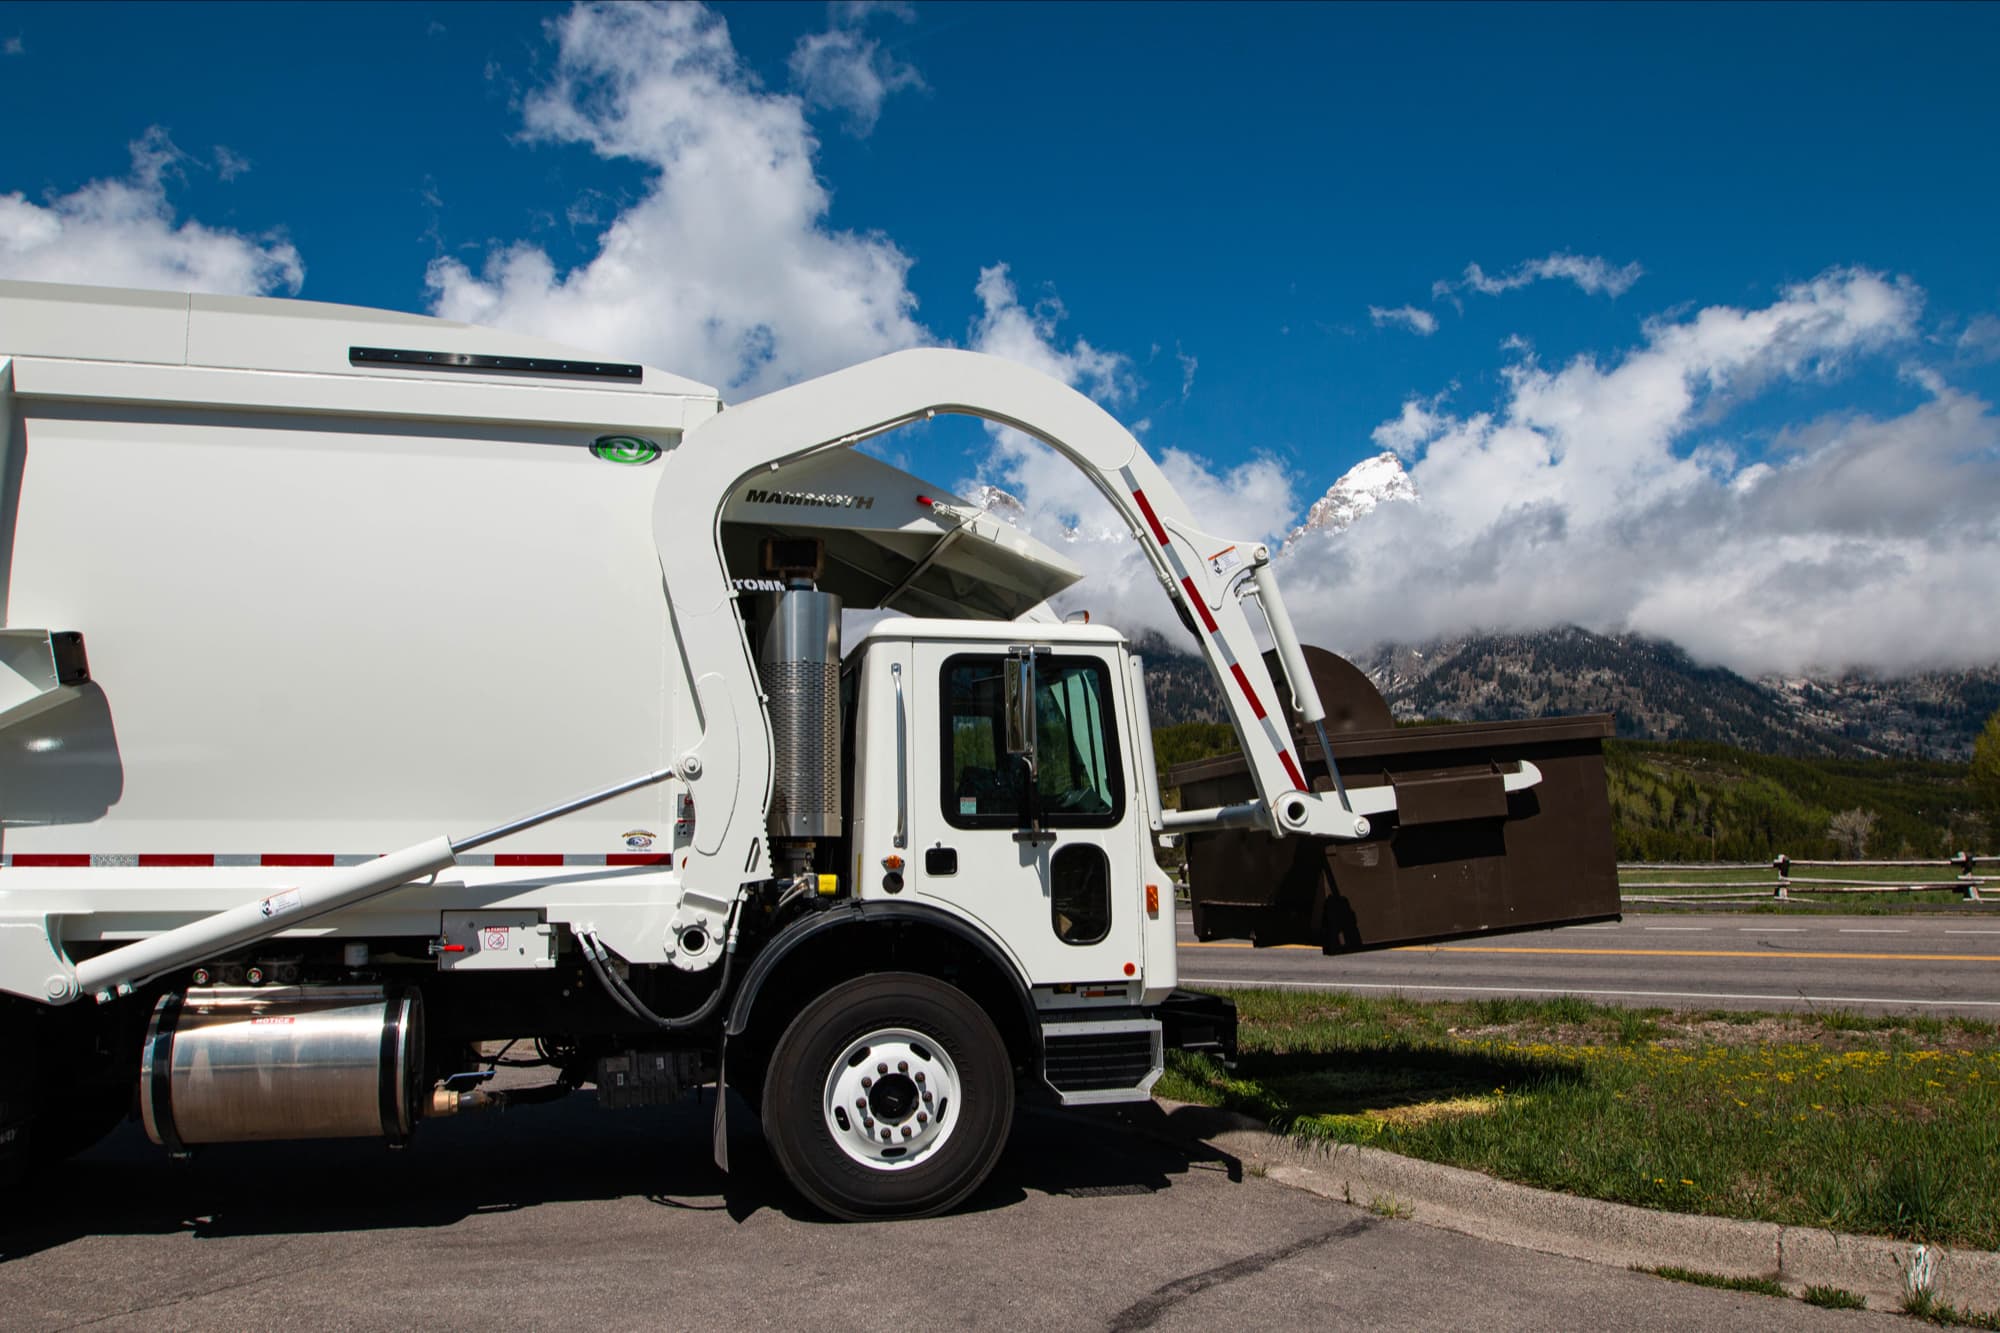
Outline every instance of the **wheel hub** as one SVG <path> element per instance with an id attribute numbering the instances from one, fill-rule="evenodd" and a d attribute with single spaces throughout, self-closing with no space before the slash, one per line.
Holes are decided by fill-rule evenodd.
<path id="1" fill-rule="evenodd" d="M 827 1073 L 823 1101 L 827 1127 L 834 1141 L 849 1158 L 875 1170 L 904 1170 L 926 1159 L 947 1140 L 959 1116 L 960 1081 L 956 1067 L 934 1039 L 912 1029 L 884 1028 L 866 1034 L 851 1042 Z"/>

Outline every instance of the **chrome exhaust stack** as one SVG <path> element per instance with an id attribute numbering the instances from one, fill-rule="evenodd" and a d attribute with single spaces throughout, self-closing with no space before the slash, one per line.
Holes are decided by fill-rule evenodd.
<path id="1" fill-rule="evenodd" d="M 843 830 L 840 689 L 840 597 L 814 588 L 824 557 L 821 541 L 773 539 L 766 544 L 763 560 L 768 571 L 780 575 L 785 586 L 773 596 L 762 618 L 757 667 L 771 722 L 774 766 L 772 802 L 768 828 L 775 870 L 799 876 L 813 869 L 815 845 L 841 836 Z"/>
<path id="2" fill-rule="evenodd" d="M 200 1144 L 262 1140 L 382 1137 L 398 1143 L 408 1139 L 422 1110 L 423 1040 L 421 998 L 413 988 L 326 986 L 198 988 L 161 997 L 151 1021 L 142 1059 L 140 1097 L 144 1126 L 151 1140 L 178 1154 Z"/>

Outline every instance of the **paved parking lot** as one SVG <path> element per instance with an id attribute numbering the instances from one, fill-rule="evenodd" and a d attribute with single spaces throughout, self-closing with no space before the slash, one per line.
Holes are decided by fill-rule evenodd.
<path id="1" fill-rule="evenodd" d="M 235 1145 L 209 1150 L 191 1164 L 166 1162 L 133 1127 L 8 1202 L 0 1245 L 0 1327 L 208 1329 L 270 1325 L 354 1329 L 470 1324 L 517 1326 L 583 1321 L 602 1327 L 923 1328 L 1564 1328 L 1601 1324 L 1638 1329 L 1858 1327 L 1889 1316 L 1828 1314 L 1802 1304 L 1707 1290 L 1470 1239 L 1298 1192 L 1145 1132 L 1159 1124 L 1055 1112 L 1026 1113 L 994 1179 L 959 1213 L 921 1222 L 839 1226 L 812 1217 L 773 1176 L 751 1121 L 738 1118 L 735 1172 L 726 1179 L 708 1163 L 705 1109 L 603 1113 L 583 1094 L 558 1104 L 425 1126 L 416 1147 L 396 1153 L 374 1143 Z"/>

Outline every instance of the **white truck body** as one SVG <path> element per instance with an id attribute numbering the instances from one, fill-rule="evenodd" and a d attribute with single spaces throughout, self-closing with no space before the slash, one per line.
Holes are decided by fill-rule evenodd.
<path id="1" fill-rule="evenodd" d="M 199 1071 L 258 1014 L 315 1018 L 375 985 L 371 1020 L 392 1037 L 414 1021 L 415 989 L 452 1040 L 543 1035 L 568 1087 L 591 1050 L 643 1054 L 621 1010 L 674 1049 L 729 1040 L 766 1059 L 826 1061 L 811 1027 L 824 997 L 916 1016 L 1008 992 L 1029 1017 L 993 1015 L 1022 1078 L 1041 1074 L 1064 1102 L 1144 1098 L 1161 1065 L 1158 1008 L 1176 984 L 1172 891 L 1151 850 L 1162 823 L 1140 676 L 1115 629 L 1053 623 L 1039 608 L 1079 574 L 1063 557 L 942 490 L 845 446 L 938 410 L 977 413 L 1040 434 L 1125 512 L 1228 692 L 1263 802 L 1180 818 L 1353 838 L 1395 795 L 1309 790 L 1240 602 L 1260 599 L 1281 654 L 1298 652 L 1261 548 L 1203 535 L 1133 437 L 1082 396 L 1029 370 L 964 352 L 907 352 L 728 409 L 706 385 L 525 338 L 417 317 L 303 303 L 0 283 L 0 991 L 42 1031 L 43 1067 L 70 1072 L 70 1039 L 144 1046 L 147 1128 L 176 1149 L 175 1116 L 218 1137 L 275 1137 L 279 1112 L 231 1111 Z M 883 621 L 845 655 L 845 801 L 817 841 L 784 835 L 774 705 L 755 642 L 810 595 L 915 614 Z M 904 1183 L 941 1166 L 945 1129 L 901 1093 L 850 1126 L 837 1067 L 820 1109 L 833 1167 Z M 798 1163 L 825 1143 L 773 1147 L 807 1195 L 838 1214 L 936 1211 L 975 1186 L 992 1157 L 964 1161 L 928 1191 L 850 1194 Z M 985 1037 L 953 1045 L 913 1016 L 843 1040 L 925 1061 L 956 1048 L 930 1081 L 974 1104 Z M 399 1058 L 382 1084 L 387 1131 L 459 1104 Z M 1021 756 L 1004 744 L 1001 681 L 1014 672 L 1037 714 Z M 757 566 L 801 537 L 817 552 L 816 584 Z M 621 781 L 620 792 L 511 832 L 500 822 Z M 558 980 L 592 990 L 572 1043 L 555 1012 Z M 509 987 L 481 1009 L 449 991 L 453 971 Z M 303 1080 L 333 1077 L 304 1055 L 256 1047 Z M 933 978 L 892 1003 L 869 976 Z M 709 997 L 685 1024 L 651 1012 L 659 1002 Z M 1291 685 L 1307 722 L 1319 705 L 1301 671 Z M 16 1089 L 16 1120 L 55 1104 Z M 1057 1047 L 1072 1052 L 1068 1087 L 1053 1073 Z M 876 1144 L 876 1115 L 910 1141 Z"/>

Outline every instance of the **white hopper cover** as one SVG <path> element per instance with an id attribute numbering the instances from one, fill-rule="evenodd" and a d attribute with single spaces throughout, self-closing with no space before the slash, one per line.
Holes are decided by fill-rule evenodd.
<path id="1" fill-rule="evenodd" d="M 977 507 L 962 498 L 851 448 L 822 452 L 740 483 L 722 510 L 724 551 L 730 573 L 740 578 L 762 577 L 759 555 L 762 539 L 771 536 L 817 537 L 825 541 L 826 561 L 819 588 L 839 595 L 848 610 L 894 609 L 916 616 L 1011 620 L 1079 580 L 1083 571 L 1029 535 L 983 512 L 961 521 L 920 502 L 920 497 L 970 512 Z"/>

